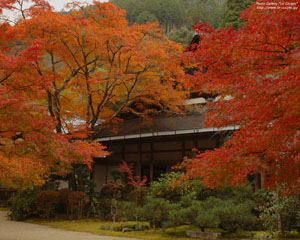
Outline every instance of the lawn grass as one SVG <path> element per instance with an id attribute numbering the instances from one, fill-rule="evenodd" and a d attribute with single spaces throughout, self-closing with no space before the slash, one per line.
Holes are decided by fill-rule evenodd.
<path id="1" fill-rule="evenodd" d="M 100 235 L 113 236 L 132 238 L 144 239 L 151 240 L 191 240 L 191 238 L 187 237 L 185 232 L 188 230 L 200 231 L 200 229 L 196 227 L 190 226 L 182 226 L 175 228 L 171 228 L 164 230 L 161 229 L 157 230 L 152 229 L 148 230 L 127 232 L 119 232 L 112 230 L 103 230 L 99 228 L 102 226 L 108 226 L 113 225 L 112 222 L 106 222 L 88 219 L 89 220 L 79 220 L 73 221 L 67 220 L 59 221 L 61 220 L 46 221 L 36 220 L 32 220 L 26 221 L 31 223 L 40 224 L 56 228 L 69 230 L 81 232 L 87 232 Z M 241 231 L 241 232 L 230 234 L 224 234 L 221 240 L 246 239 L 260 239 L 261 234 L 267 235 L 271 235 L 271 232 L 255 231 Z M 273 233 L 274 239 L 296 239 L 300 239 L 298 234 L 295 232 L 289 232 L 289 236 L 283 237 L 278 238 L 278 233 Z M 206 231 L 223 232 L 223 231 L 219 229 L 209 229 Z M 127 222 L 126 225 L 130 224 L 134 225 L 134 222 Z"/>
<path id="2" fill-rule="evenodd" d="M 115 236 L 124 237 L 145 239 L 154 240 L 169 240 L 173 239 L 180 240 L 190 240 L 190 238 L 186 237 L 185 230 L 191 230 L 192 228 L 188 226 L 184 226 L 174 229 L 167 229 L 164 231 L 160 229 L 158 230 L 153 230 L 153 229 L 141 231 L 123 232 L 119 232 L 112 230 L 103 230 L 99 228 L 102 226 L 111 225 L 111 222 L 103 222 L 91 220 L 66 221 L 48 221 L 32 220 L 27 221 L 27 222 L 49 226 L 56 228 L 82 232 L 87 232 L 96 234 L 101 235 Z"/>

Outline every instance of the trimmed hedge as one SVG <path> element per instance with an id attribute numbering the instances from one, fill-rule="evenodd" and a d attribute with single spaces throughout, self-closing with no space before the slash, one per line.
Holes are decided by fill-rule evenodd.
<path id="1" fill-rule="evenodd" d="M 50 190 L 46 190 L 48 191 L 43 191 L 37 194 L 35 198 L 35 202 L 36 208 L 38 212 L 40 217 L 43 218 L 49 219 L 51 217 L 55 216 L 57 211 L 56 212 L 59 202 L 59 193 L 56 191 Z"/>

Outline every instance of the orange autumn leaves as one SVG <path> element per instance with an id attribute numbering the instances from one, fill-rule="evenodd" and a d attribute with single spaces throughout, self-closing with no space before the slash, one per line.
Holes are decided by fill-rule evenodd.
<path id="1" fill-rule="evenodd" d="M 13 27 L 3 22 L 0 28 L 1 33 L 0 42 L 0 151 L 1 163 L 0 185 L 5 186 L 18 186 L 42 183 L 51 174 L 65 174 L 73 162 L 91 165 L 93 157 L 102 157 L 108 154 L 100 144 L 95 142 L 75 141 L 69 139 L 94 138 L 104 126 L 112 122 L 120 121 L 121 114 L 130 112 L 141 117 L 148 117 L 148 113 L 154 113 L 161 110 L 180 111 L 179 107 L 187 93 L 183 86 L 182 79 L 174 77 L 182 71 L 177 56 L 181 50 L 180 45 L 170 42 L 154 24 L 128 26 L 124 16 L 125 12 L 110 3 L 102 3 L 95 1 L 93 6 L 84 6 L 74 3 L 75 10 L 68 14 L 60 14 L 52 11 L 47 1 L 33 1 L 33 6 L 20 14 L 21 18 Z M 0 9 L 11 8 L 16 1 L 1 1 Z"/>
<path id="2" fill-rule="evenodd" d="M 186 91 L 178 91 L 182 84 L 175 76 L 182 71 L 179 65 L 178 58 L 174 57 L 182 50 L 179 45 L 170 42 L 162 34 L 155 24 L 127 26 L 127 22 L 124 17 L 125 12 L 119 9 L 110 3 L 101 3 L 95 2 L 93 7 L 87 7 L 68 15 L 63 15 L 51 12 L 43 12 L 19 25 L 15 29 L 20 38 L 29 41 L 36 39 L 43 39 L 45 46 L 44 56 L 35 63 L 36 70 L 35 74 L 48 78 L 52 83 L 52 87 L 47 89 L 49 112 L 58 122 L 56 130 L 63 133 L 65 126 L 70 130 L 74 128 L 68 119 L 77 118 L 85 120 L 81 127 L 96 131 L 102 128 L 104 123 L 109 123 L 118 119 L 122 112 L 131 112 L 140 116 L 146 116 L 149 111 L 149 106 L 156 105 L 162 108 L 178 111 L 178 106 L 184 99 Z M 141 102 L 141 98 L 144 106 L 139 109 L 133 105 L 137 102 Z M 175 85 L 179 86 L 176 90 Z"/>

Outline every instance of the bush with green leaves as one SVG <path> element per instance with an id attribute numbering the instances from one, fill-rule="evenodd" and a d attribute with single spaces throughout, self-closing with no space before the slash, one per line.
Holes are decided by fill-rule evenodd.
<path id="1" fill-rule="evenodd" d="M 289 231 L 294 229 L 300 232 L 300 200 L 298 194 L 292 193 L 289 195 L 285 194 L 281 195 L 275 192 L 270 192 L 266 190 L 257 193 L 257 196 L 263 199 L 259 207 L 260 213 L 260 219 L 262 220 L 263 224 L 268 230 L 273 231 L 278 231 L 283 232 L 287 230 Z"/>
<path id="2" fill-rule="evenodd" d="M 199 227 L 204 231 L 207 228 L 221 228 L 229 232 L 233 232 L 239 229 L 247 229 L 251 230 L 255 228 L 258 219 L 253 212 L 254 204 L 254 193 L 251 186 L 241 187 L 226 187 L 219 189 L 211 189 L 203 186 L 200 179 L 189 180 L 184 183 L 180 182 L 182 174 L 179 172 L 171 172 L 162 175 L 158 180 L 151 183 L 145 201 L 135 201 L 136 195 L 132 193 L 132 197 L 127 198 L 128 201 L 114 201 L 114 209 L 115 219 L 122 220 L 137 220 L 148 221 L 152 227 L 160 228 L 175 227 L 183 225 L 193 225 Z"/>
<path id="3" fill-rule="evenodd" d="M 219 219 L 220 223 L 219 222 L 219 227 L 230 232 L 234 232 L 239 229 L 244 229 L 251 228 L 251 226 L 255 225 L 256 220 L 257 222 L 257 217 L 251 213 L 252 205 L 253 207 L 253 202 L 250 200 L 240 203 L 234 200 L 235 199 L 229 200 L 213 199 L 217 202 L 214 205 L 214 209 L 213 209 L 215 213 Z M 214 200 L 212 199 L 207 199 L 206 202 L 209 200 Z"/>
<path id="4" fill-rule="evenodd" d="M 179 209 L 181 204 L 177 203 L 173 203 L 170 201 L 164 198 L 156 198 L 149 196 L 148 195 L 146 203 L 143 207 L 142 214 L 143 212 L 142 219 L 147 221 L 149 222 L 151 227 L 159 228 L 164 227 L 169 224 L 172 220 L 176 220 L 170 218 L 174 215 L 170 215 L 170 212 L 175 209 Z"/>
<path id="5" fill-rule="evenodd" d="M 95 187 L 96 185 L 95 181 L 91 178 L 91 174 L 90 170 L 86 165 L 80 164 L 72 164 L 72 169 L 71 173 L 68 174 L 68 179 L 70 187 L 73 191 L 76 191 L 87 192 L 89 196 L 93 196 Z"/>
<path id="6" fill-rule="evenodd" d="M 139 206 L 144 205 L 146 201 L 146 197 L 148 193 L 149 189 L 146 187 L 141 187 L 133 190 L 126 195 L 126 200 L 134 203 Z"/>
<path id="7" fill-rule="evenodd" d="M 193 193 L 197 194 L 201 192 L 206 188 L 202 185 L 200 180 L 190 180 L 183 182 L 180 181 L 181 176 L 182 178 L 182 173 L 178 172 L 168 172 L 170 173 L 162 174 L 160 178 L 156 179 L 158 180 L 151 183 L 148 193 L 149 196 L 167 199 L 168 200 L 172 202 L 176 202 L 180 201 L 181 197 L 187 195 L 191 193 Z"/>
<path id="8" fill-rule="evenodd" d="M 193 225 L 201 228 L 202 232 L 207 228 L 221 228 L 229 232 L 233 232 L 239 229 L 245 229 L 254 224 L 257 219 L 251 212 L 252 205 L 252 201 L 246 201 L 242 203 L 239 203 L 233 199 L 222 199 L 214 197 L 210 197 L 205 200 L 200 201 L 196 199 L 192 195 L 188 195 L 182 197 L 179 203 L 179 207 L 172 208 L 168 213 L 165 222 L 162 224 L 166 227 L 176 227 L 182 225 Z"/>
<path id="9" fill-rule="evenodd" d="M 13 195 L 10 200 L 10 208 L 9 217 L 13 220 L 21 221 L 29 218 L 30 217 L 34 216 L 37 214 L 35 206 L 35 196 L 40 192 L 40 188 L 33 187 L 31 188 L 17 190 L 19 191 Z"/>
<path id="10" fill-rule="evenodd" d="M 113 207 L 112 214 L 116 215 L 114 217 L 116 221 L 140 221 L 142 218 L 144 214 L 143 213 L 143 208 L 135 203 L 136 202 L 126 201 L 121 201 L 113 200 L 112 205 Z"/>

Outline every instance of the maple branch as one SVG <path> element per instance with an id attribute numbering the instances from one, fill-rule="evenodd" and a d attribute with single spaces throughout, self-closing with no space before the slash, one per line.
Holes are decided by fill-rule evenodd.
<path id="1" fill-rule="evenodd" d="M 47 90 L 48 104 L 48 110 L 51 116 L 54 117 L 55 116 L 53 111 L 52 96 L 53 96 L 49 90 Z"/>
<path id="2" fill-rule="evenodd" d="M 273 46 L 277 46 L 283 49 L 284 49 L 284 50 L 286 53 L 290 51 L 285 47 L 280 44 L 275 43 L 271 43 L 268 41 L 268 37 L 266 33 L 267 32 L 264 32 L 265 38 L 265 42 L 259 41 L 258 42 L 263 44 L 267 44 Z M 291 33 L 289 36 L 288 43 L 290 38 L 291 38 Z"/>
<path id="3" fill-rule="evenodd" d="M 110 64 L 112 61 L 109 54 L 109 40 L 106 41 L 106 42 L 107 56 L 109 60 Z"/>
<path id="4" fill-rule="evenodd" d="M 12 8 L 17 10 L 20 11 L 23 18 L 24 19 L 26 19 L 23 7 L 24 1 L 24 0 L 19 1 L 21 0 L 19 0 L 15 1 L 19 4 L 20 8 L 19 9 L 15 7 L 12 7 Z"/>
<path id="5" fill-rule="evenodd" d="M 246 50 L 252 50 L 261 52 L 276 53 L 285 53 L 285 51 L 273 50 L 267 50 L 252 48 L 243 48 Z"/>
<path id="6" fill-rule="evenodd" d="M 285 46 L 286 49 L 291 39 L 292 34 L 289 34 L 289 36 L 287 42 Z"/>
<path id="7" fill-rule="evenodd" d="M 128 106 L 134 102 L 133 100 L 130 100 L 130 96 L 138 81 L 140 74 L 141 74 L 146 71 L 147 68 L 145 67 L 144 69 L 136 74 L 135 80 L 131 87 L 129 89 L 128 86 L 123 82 L 123 83 L 127 90 L 127 94 L 125 102 L 120 108 L 116 111 L 115 112 L 106 123 L 106 125 L 111 123 L 113 119 L 114 119 L 119 116 L 119 115 L 123 110 L 124 108 Z M 101 124 L 101 127 L 95 131 L 95 132 L 92 137 L 93 138 L 103 129 L 104 125 L 105 124 Z M 112 94 L 112 91 L 111 92 Z"/>
<path id="8" fill-rule="evenodd" d="M 125 72 L 129 71 L 128 70 L 129 65 L 132 55 L 130 55 L 127 60 L 127 62 Z"/>
<path id="9" fill-rule="evenodd" d="M 55 82 L 55 77 L 56 79 L 55 72 L 56 74 L 55 65 L 54 57 L 52 52 L 47 52 L 50 54 L 52 66 L 53 80 L 54 84 Z M 56 90 L 56 83 L 54 87 L 55 87 Z"/>
<path id="10" fill-rule="evenodd" d="M 123 45 L 122 45 L 119 47 L 118 47 L 116 51 L 112 51 L 114 50 L 110 47 L 109 42 L 110 41 L 106 41 L 107 54 L 110 64 L 109 73 L 111 73 L 112 69 L 116 54 L 123 48 Z M 112 54 L 112 55 L 111 59 L 110 56 L 109 52 L 113 53 Z"/>
<path id="11" fill-rule="evenodd" d="M 109 83 L 109 79 L 108 77 L 105 89 L 104 94 L 101 101 L 98 103 L 97 107 L 97 111 L 94 118 L 91 122 L 91 126 L 93 129 L 96 123 L 99 118 L 99 116 L 103 106 L 111 99 L 113 92 L 116 86 L 120 85 L 121 84 L 116 84 L 117 80 L 116 78 L 110 85 Z"/>
<path id="12" fill-rule="evenodd" d="M 10 73 L 7 75 L 2 79 L 1 78 L 0 84 L 7 80 L 13 73 L 12 71 L 11 73 Z"/>
<path id="13" fill-rule="evenodd" d="M 78 67 L 82 68 L 75 55 L 69 46 L 64 40 L 65 39 L 60 39 L 63 44 L 67 49 L 69 51 Z"/>
<path id="14" fill-rule="evenodd" d="M 57 89 L 57 90 L 59 93 L 63 91 L 66 87 L 67 85 L 72 79 L 74 77 L 80 72 L 81 69 L 82 71 L 82 66 L 80 66 L 76 69 L 71 69 L 72 72 L 67 78 L 64 82 L 61 88 Z M 95 63 L 98 59 L 97 57 L 96 59 L 92 60 L 86 64 L 89 65 Z"/>

